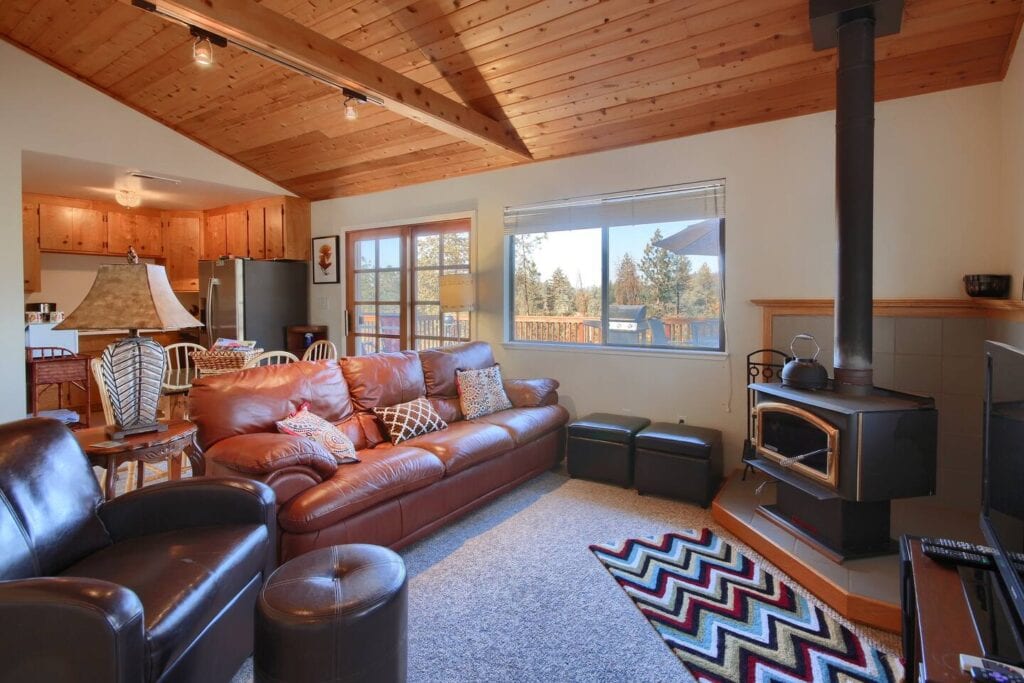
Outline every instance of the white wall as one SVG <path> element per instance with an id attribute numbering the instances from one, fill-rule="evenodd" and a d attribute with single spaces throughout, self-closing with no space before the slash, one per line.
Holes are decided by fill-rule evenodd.
<path id="1" fill-rule="evenodd" d="M 0 111 L 0 226 L 7 247 L 0 252 L 0 337 L 0 384 L 10 389 L 0 395 L 0 422 L 24 416 L 23 309 L 23 276 L 21 247 L 21 156 L 23 149 L 105 163 L 129 166 L 275 194 L 287 194 L 284 190 L 218 155 L 15 48 L 0 41 L 0 92 L 4 93 Z"/>
<path id="2" fill-rule="evenodd" d="M 507 376 L 551 376 L 561 380 L 563 402 L 577 414 L 600 410 L 674 420 L 684 415 L 689 423 L 725 429 L 729 456 L 735 464 L 744 432 L 745 354 L 761 346 L 761 311 L 748 301 L 759 297 L 833 297 L 835 272 L 834 165 L 834 112 L 829 112 L 619 150 L 513 168 L 368 195 L 313 203 L 313 235 L 338 234 L 348 228 L 460 211 L 477 212 L 473 262 L 480 283 L 477 337 L 493 344 Z M 721 177 L 727 182 L 726 291 L 727 358 L 503 348 L 503 267 L 502 208 L 509 205 Z M 998 231 L 1000 130 L 1000 84 L 992 84 L 880 103 L 877 109 L 876 166 L 875 297 L 962 297 L 961 276 L 966 272 L 983 272 L 997 267 L 1004 257 L 993 237 Z M 330 325 L 337 336 L 343 299 L 343 286 L 313 286 L 311 297 L 313 321 Z"/>

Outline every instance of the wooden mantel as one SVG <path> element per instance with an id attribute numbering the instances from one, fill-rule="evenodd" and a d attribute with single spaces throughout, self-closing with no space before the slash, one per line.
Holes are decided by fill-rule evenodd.
<path id="1" fill-rule="evenodd" d="M 873 303 L 873 314 L 878 317 L 974 318 L 990 318 L 1024 322 L 1024 300 L 996 299 L 945 298 L 941 299 L 875 299 Z M 752 299 L 751 303 L 762 308 L 763 332 L 763 343 L 765 348 L 771 347 L 773 335 L 773 321 L 776 316 L 832 316 L 834 311 L 834 299 Z"/>

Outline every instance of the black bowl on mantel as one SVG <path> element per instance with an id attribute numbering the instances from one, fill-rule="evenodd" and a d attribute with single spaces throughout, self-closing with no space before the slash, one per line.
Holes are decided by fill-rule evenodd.
<path id="1" fill-rule="evenodd" d="M 1011 275 L 985 274 L 971 274 L 964 276 L 963 280 L 967 294 L 972 297 L 997 298 L 1005 299 L 1009 296 Z"/>

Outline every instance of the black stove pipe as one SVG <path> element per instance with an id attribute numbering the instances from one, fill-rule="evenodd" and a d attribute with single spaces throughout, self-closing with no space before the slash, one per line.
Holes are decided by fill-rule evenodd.
<path id="1" fill-rule="evenodd" d="M 838 391 L 864 391 L 872 387 L 873 221 L 875 19 L 869 7 L 843 13 L 838 21 L 836 31 L 838 48 L 836 131 L 836 193 L 838 228 L 838 284 L 835 305 L 835 384 Z"/>

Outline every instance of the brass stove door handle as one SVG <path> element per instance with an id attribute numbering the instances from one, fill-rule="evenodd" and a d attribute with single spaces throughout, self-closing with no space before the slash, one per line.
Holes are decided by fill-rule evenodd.
<path id="1" fill-rule="evenodd" d="M 812 456 L 818 455 L 823 453 L 827 454 L 831 454 L 831 449 L 826 447 L 795 456 L 783 458 L 778 462 L 782 467 L 789 468 L 803 460 Z"/>

